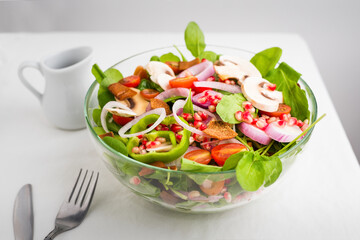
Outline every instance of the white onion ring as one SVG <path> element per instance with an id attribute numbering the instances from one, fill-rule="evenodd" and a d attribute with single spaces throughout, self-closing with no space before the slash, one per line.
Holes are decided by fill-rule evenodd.
<path id="1" fill-rule="evenodd" d="M 177 77 L 184 77 L 188 76 L 189 72 L 193 75 L 197 77 L 198 81 L 205 81 L 211 76 L 215 73 L 214 66 L 213 68 L 213 63 L 209 61 L 205 61 L 195 65 L 187 69 L 180 73 Z"/>
<path id="2" fill-rule="evenodd" d="M 200 82 L 202 81 L 198 81 L 193 83 L 195 87 L 207 87 L 215 89 L 217 89 L 225 91 L 232 93 L 241 93 L 241 87 L 237 85 L 232 85 L 220 82 L 210 81 Z"/>
<path id="3" fill-rule="evenodd" d="M 131 121 L 126 124 L 120 129 L 118 133 L 119 135 L 120 136 L 124 138 L 130 138 L 135 136 L 142 135 L 151 131 L 157 126 L 164 120 L 166 116 L 166 112 L 164 108 L 157 108 L 143 114 Z M 155 123 L 149 128 L 140 132 L 131 134 L 125 134 L 128 130 L 140 120 L 146 116 L 150 115 L 151 114 L 155 114 L 159 115 L 159 117 Z"/>
<path id="4" fill-rule="evenodd" d="M 177 112 L 180 108 L 183 108 L 186 102 L 183 100 L 179 100 L 174 103 L 173 108 L 172 107 L 174 117 L 178 124 L 182 126 L 184 128 L 190 131 L 191 132 L 207 137 L 211 137 L 209 136 L 203 132 L 195 128 L 188 125 L 184 122 L 178 117 Z"/>
<path id="5" fill-rule="evenodd" d="M 101 117 L 101 124 L 105 132 L 109 132 L 108 127 L 107 129 L 106 116 L 108 112 L 107 109 L 117 107 L 121 109 L 127 110 L 133 112 L 130 108 L 123 104 L 119 102 L 115 101 L 109 101 L 102 109 L 100 119 Z"/>

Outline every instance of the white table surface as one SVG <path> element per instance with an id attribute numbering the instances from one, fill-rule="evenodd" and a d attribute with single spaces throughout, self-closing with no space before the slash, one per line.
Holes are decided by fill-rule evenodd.
<path id="1" fill-rule="evenodd" d="M 143 50 L 174 44 L 183 44 L 183 33 L 56 33 L 26 34 L 0 34 L 0 147 L 1 151 L 0 166 L 0 239 L 13 239 L 12 216 L 13 204 L 16 194 L 21 186 L 26 183 L 31 183 L 33 187 L 35 222 L 34 239 L 43 239 L 53 227 L 55 216 L 66 194 L 71 187 L 80 167 L 100 171 L 100 178 L 92 206 L 82 225 L 72 231 L 59 235 L 58 239 L 208 239 L 360 239 L 360 173 L 357 161 L 325 87 L 326 79 L 322 80 L 308 47 L 301 37 L 295 34 L 246 34 L 234 33 L 224 34 L 206 33 L 206 43 L 232 46 L 256 52 L 272 46 L 279 46 L 284 50 L 282 59 L 302 73 L 304 78 L 312 88 L 317 98 L 320 114 L 327 113 L 327 117 L 318 124 L 304 153 L 287 175 L 282 184 L 263 197 L 247 205 L 227 212 L 205 215 L 189 215 L 170 211 L 153 205 L 132 193 L 118 182 L 105 167 L 96 153 L 86 130 L 74 131 L 62 131 L 51 126 L 44 117 L 39 102 L 20 82 L 17 76 L 17 67 L 24 60 L 37 60 L 49 53 L 79 45 L 90 45 L 95 49 L 94 60 L 103 68 L 107 68 L 119 60 Z M 41 82 L 34 73 L 34 82 Z"/>

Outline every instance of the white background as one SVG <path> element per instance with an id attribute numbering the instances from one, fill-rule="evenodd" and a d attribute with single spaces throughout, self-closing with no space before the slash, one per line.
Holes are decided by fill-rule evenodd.
<path id="1" fill-rule="evenodd" d="M 339 0 L 295 1 L 277 0 L 273 1 L 265 0 L 250 1 L 228 0 L 219 1 L 207 0 L 134 0 L 130 1 L 110 0 L 45 0 L 29 1 L 0 1 L 0 32 L 72 31 L 131 31 L 135 32 L 144 31 L 148 32 L 161 31 L 181 32 L 185 29 L 187 22 L 194 20 L 200 25 L 206 36 L 206 32 L 284 32 L 299 33 L 309 45 L 331 97 L 359 160 L 360 157 L 360 133 L 359 129 L 360 115 L 359 107 L 360 99 L 359 91 L 360 87 L 360 59 L 360 27 L 360 1 L 352 0 Z M 1 59 L 1 45 L 0 47 L 0 61 Z"/>

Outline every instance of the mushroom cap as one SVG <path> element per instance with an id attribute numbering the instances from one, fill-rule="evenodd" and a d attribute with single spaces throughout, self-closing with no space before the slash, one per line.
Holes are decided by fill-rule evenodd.
<path id="1" fill-rule="evenodd" d="M 166 74 L 170 76 L 172 76 L 172 78 L 176 78 L 175 77 L 174 71 L 166 64 L 158 61 L 150 61 L 146 66 L 145 68 L 150 75 L 151 80 L 156 83 L 159 84 L 158 82 L 158 78 L 160 74 Z"/>
<path id="2" fill-rule="evenodd" d="M 278 110 L 279 104 L 282 100 L 282 93 L 278 91 L 271 91 L 266 88 L 266 84 L 271 84 L 267 80 L 260 77 L 247 77 L 241 86 L 242 92 L 246 99 L 251 102 L 253 106 L 261 110 L 268 112 L 274 112 Z"/>
<path id="3" fill-rule="evenodd" d="M 124 99 L 126 100 L 121 101 L 117 99 L 115 100 L 117 101 L 121 103 L 122 103 L 128 107 L 135 113 L 136 113 L 136 116 L 138 116 L 146 112 L 146 109 L 149 103 L 149 102 L 144 99 L 141 95 L 139 90 L 135 88 L 130 88 L 133 90 L 137 92 L 138 93 L 134 96 L 130 98 Z"/>

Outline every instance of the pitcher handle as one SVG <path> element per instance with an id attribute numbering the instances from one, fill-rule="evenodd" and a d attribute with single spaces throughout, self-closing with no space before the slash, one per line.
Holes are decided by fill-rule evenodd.
<path id="1" fill-rule="evenodd" d="M 26 87 L 41 101 L 43 96 L 43 94 L 41 93 L 32 86 L 25 77 L 24 74 L 24 69 L 27 68 L 32 68 L 37 69 L 42 75 L 42 71 L 38 62 L 32 61 L 28 61 L 21 63 L 18 69 L 18 75 L 20 79 L 25 86 Z"/>

